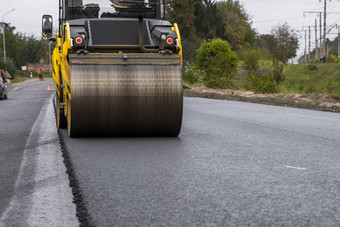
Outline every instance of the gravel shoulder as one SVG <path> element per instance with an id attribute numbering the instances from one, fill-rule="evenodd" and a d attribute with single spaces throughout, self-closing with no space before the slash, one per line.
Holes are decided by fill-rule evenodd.
<path id="1" fill-rule="evenodd" d="M 255 103 L 271 105 L 299 108 L 309 109 L 313 110 L 335 112 L 340 113 L 340 97 L 336 96 L 316 93 L 308 94 L 260 94 L 249 91 L 237 90 L 232 90 L 228 89 L 224 90 L 220 89 L 210 89 L 202 85 L 202 86 L 192 88 L 184 89 L 184 95 L 188 97 L 198 97 L 214 99 L 227 100 Z"/>

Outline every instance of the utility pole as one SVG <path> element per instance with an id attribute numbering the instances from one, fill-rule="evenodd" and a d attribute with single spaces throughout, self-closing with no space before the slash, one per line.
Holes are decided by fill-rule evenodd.
<path id="1" fill-rule="evenodd" d="M 320 32 L 320 36 L 319 41 L 320 43 L 318 51 L 319 59 L 322 58 L 323 54 L 322 47 L 322 39 L 323 41 L 322 36 L 322 13 L 324 12 L 318 11 L 306 11 L 302 13 L 305 18 L 305 14 L 317 14 L 319 17 L 319 21 L 320 29 L 319 27 Z M 315 30 L 317 30 L 316 28 Z M 317 44 L 316 45 L 317 47 Z"/>
<path id="2" fill-rule="evenodd" d="M 323 63 L 327 62 L 326 61 L 326 54 L 327 56 L 326 49 L 326 27 L 327 11 L 327 0 L 324 0 L 324 27 L 323 42 Z"/>
<path id="3" fill-rule="evenodd" d="M 320 22 L 320 50 L 319 48 L 320 52 L 319 50 L 320 54 L 319 59 L 320 60 L 322 56 L 321 49 L 322 51 L 322 12 L 319 12 Z"/>
<path id="4" fill-rule="evenodd" d="M 324 26 L 323 43 L 323 60 L 324 64 L 326 62 L 326 58 L 328 54 L 327 50 L 325 49 L 327 48 L 326 45 L 326 34 L 327 18 L 327 0 L 324 0 Z M 321 0 L 318 1 L 321 2 Z M 330 1 L 332 0 L 328 0 Z"/>
<path id="5" fill-rule="evenodd" d="M 338 58 L 340 58 L 340 27 L 338 24 L 337 28 L 338 26 Z"/>
<path id="6" fill-rule="evenodd" d="M 319 53 L 318 55 L 318 49 L 317 34 L 317 19 L 315 19 L 315 60 L 318 60 L 319 56 L 318 57 Z"/>
<path id="7" fill-rule="evenodd" d="M 2 17 L 3 33 L 3 45 L 4 53 L 4 57 L 5 71 L 6 69 L 6 51 L 5 36 L 5 30 L 6 30 L 5 28 L 4 17 L 15 10 L 15 8 L 13 8 L 13 9 L 4 14 Z"/>
<path id="8" fill-rule="evenodd" d="M 312 61 L 311 60 L 311 26 L 308 26 L 309 35 L 309 39 L 308 54 L 308 62 Z"/>
<path id="9" fill-rule="evenodd" d="M 305 52 L 304 50 L 305 63 L 307 63 L 307 32 L 308 31 L 304 30 L 305 34 Z"/>
<path id="10" fill-rule="evenodd" d="M 303 26 L 302 29 L 303 30 L 305 31 L 305 53 L 306 51 L 305 56 L 306 54 L 305 62 L 307 63 L 311 61 L 313 57 L 312 58 L 311 47 L 311 31 L 315 31 L 311 28 L 315 26 Z M 307 40 L 307 30 L 308 32 L 308 41 Z M 307 45 L 307 41 L 308 43 Z M 308 47 L 306 46 L 308 45 Z"/>

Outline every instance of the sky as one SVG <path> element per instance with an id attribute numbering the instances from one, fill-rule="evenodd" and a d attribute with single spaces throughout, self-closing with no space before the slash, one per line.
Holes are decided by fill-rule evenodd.
<path id="1" fill-rule="evenodd" d="M 243 4 L 246 10 L 251 17 L 253 22 L 252 24 L 258 33 L 262 34 L 266 34 L 270 33 L 273 27 L 279 24 L 287 23 L 298 32 L 300 48 L 298 51 L 298 56 L 304 55 L 305 37 L 303 29 L 309 29 L 303 26 L 315 26 L 315 19 L 318 19 L 318 26 L 319 24 L 319 16 L 316 14 L 306 14 L 303 16 L 304 12 L 308 11 L 319 12 L 324 10 L 324 0 L 320 3 L 319 0 L 240 0 Z M 327 15 L 327 26 L 335 24 L 340 24 L 340 1 L 336 0 L 327 1 L 327 13 L 331 13 Z M 312 38 L 312 50 L 315 44 L 315 32 L 312 30 L 311 40 Z M 336 34 L 329 34 L 328 38 L 332 40 L 338 35 Z M 335 28 L 329 33 L 337 33 L 337 29 Z M 318 37 L 320 36 L 318 30 Z"/>
<path id="2" fill-rule="evenodd" d="M 303 18 L 303 11 L 323 11 L 323 0 L 320 3 L 319 0 L 240 0 L 244 5 L 247 12 L 251 17 L 253 22 L 253 26 L 259 34 L 268 34 L 275 25 L 287 22 L 290 26 L 297 30 L 302 30 L 303 26 L 315 25 L 316 14 L 307 14 Z M 14 8 L 14 11 L 5 16 L 4 21 L 16 27 L 16 31 L 28 35 L 33 35 L 37 37 L 41 37 L 41 18 L 43 14 L 51 14 L 53 17 L 56 24 L 58 17 L 58 0 L 36 0 L 32 1 L 24 0 L 0 0 L 2 2 L 7 4 L 1 4 L 0 12 L 1 20 L 3 15 Z M 331 2 L 327 1 L 329 14 L 327 21 L 329 25 L 337 22 L 340 26 L 340 1 L 336 0 L 331 0 Z M 300 45 L 304 47 L 304 35 L 301 35 Z M 337 35 L 331 34 L 329 38 L 333 39 Z M 335 34 L 336 29 L 332 30 Z"/>

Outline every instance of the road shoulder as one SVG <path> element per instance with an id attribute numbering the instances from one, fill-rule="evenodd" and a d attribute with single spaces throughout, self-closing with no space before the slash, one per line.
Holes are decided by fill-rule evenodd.
<path id="1" fill-rule="evenodd" d="M 31 132 L 27 140 L 22 163 L 21 162 L 20 172 L 15 185 L 15 192 L 8 207 L 0 219 L 0 226 L 79 226 L 78 220 L 76 216 L 76 208 L 73 202 L 73 197 L 62 156 L 55 121 L 53 102 L 53 94 L 47 100 L 41 111 L 37 120 L 32 128 Z"/>
<path id="2" fill-rule="evenodd" d="M 197 97 L 213 99 L 226 100 L 238 101 L 254 103 L 272 105 L 298 108 L 309 109 L 313 110 L 335 112 L 340 113 L 340 102 L 339 97 L 329 95 L 313 93 L 314 94 L 258 94 L 253 92 L 247 91 L 214 89 L 210 89 L 204 86 L 200 86 L 189 89 L 184 89 L 184 95 L 188 97 Z"/>

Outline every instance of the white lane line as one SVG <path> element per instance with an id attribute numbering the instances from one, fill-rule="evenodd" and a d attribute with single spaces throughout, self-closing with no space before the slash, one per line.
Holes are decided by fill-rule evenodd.
<path id="1" fill-rule="evenodd" d="M 73 195 L 70 187 L 65 165 L 61 154 L 55 122 L 54 112 L 52 100 L 54 95 L 52 95 L 46 101 L 32 129 L 25 148 L 23 160 L 21 164 L 20 172 L 15 185 L 15 193 L 9 205 L 4 213 L 0 218 L 0 227 L 11 226 L 79 226 L 79 222 L 76 216 L 76 208 L 73 202 Z"/>
<path id="2" fill-rule="evenodd" d="M 296 167 L 284 165 L 284 167 L 291 169 L 302 170 L 307 170 L 307 168 Z"/>
<path id="3" fill-rule="evenodd" d="M 27 85 L 21 85 L 13 87 L 11 91 L 13 92 L 18 90 L 21 89 L 37 85 L 40 83 L 38 82 L 33 82 L 35 83 L 31 83 Z"/>

